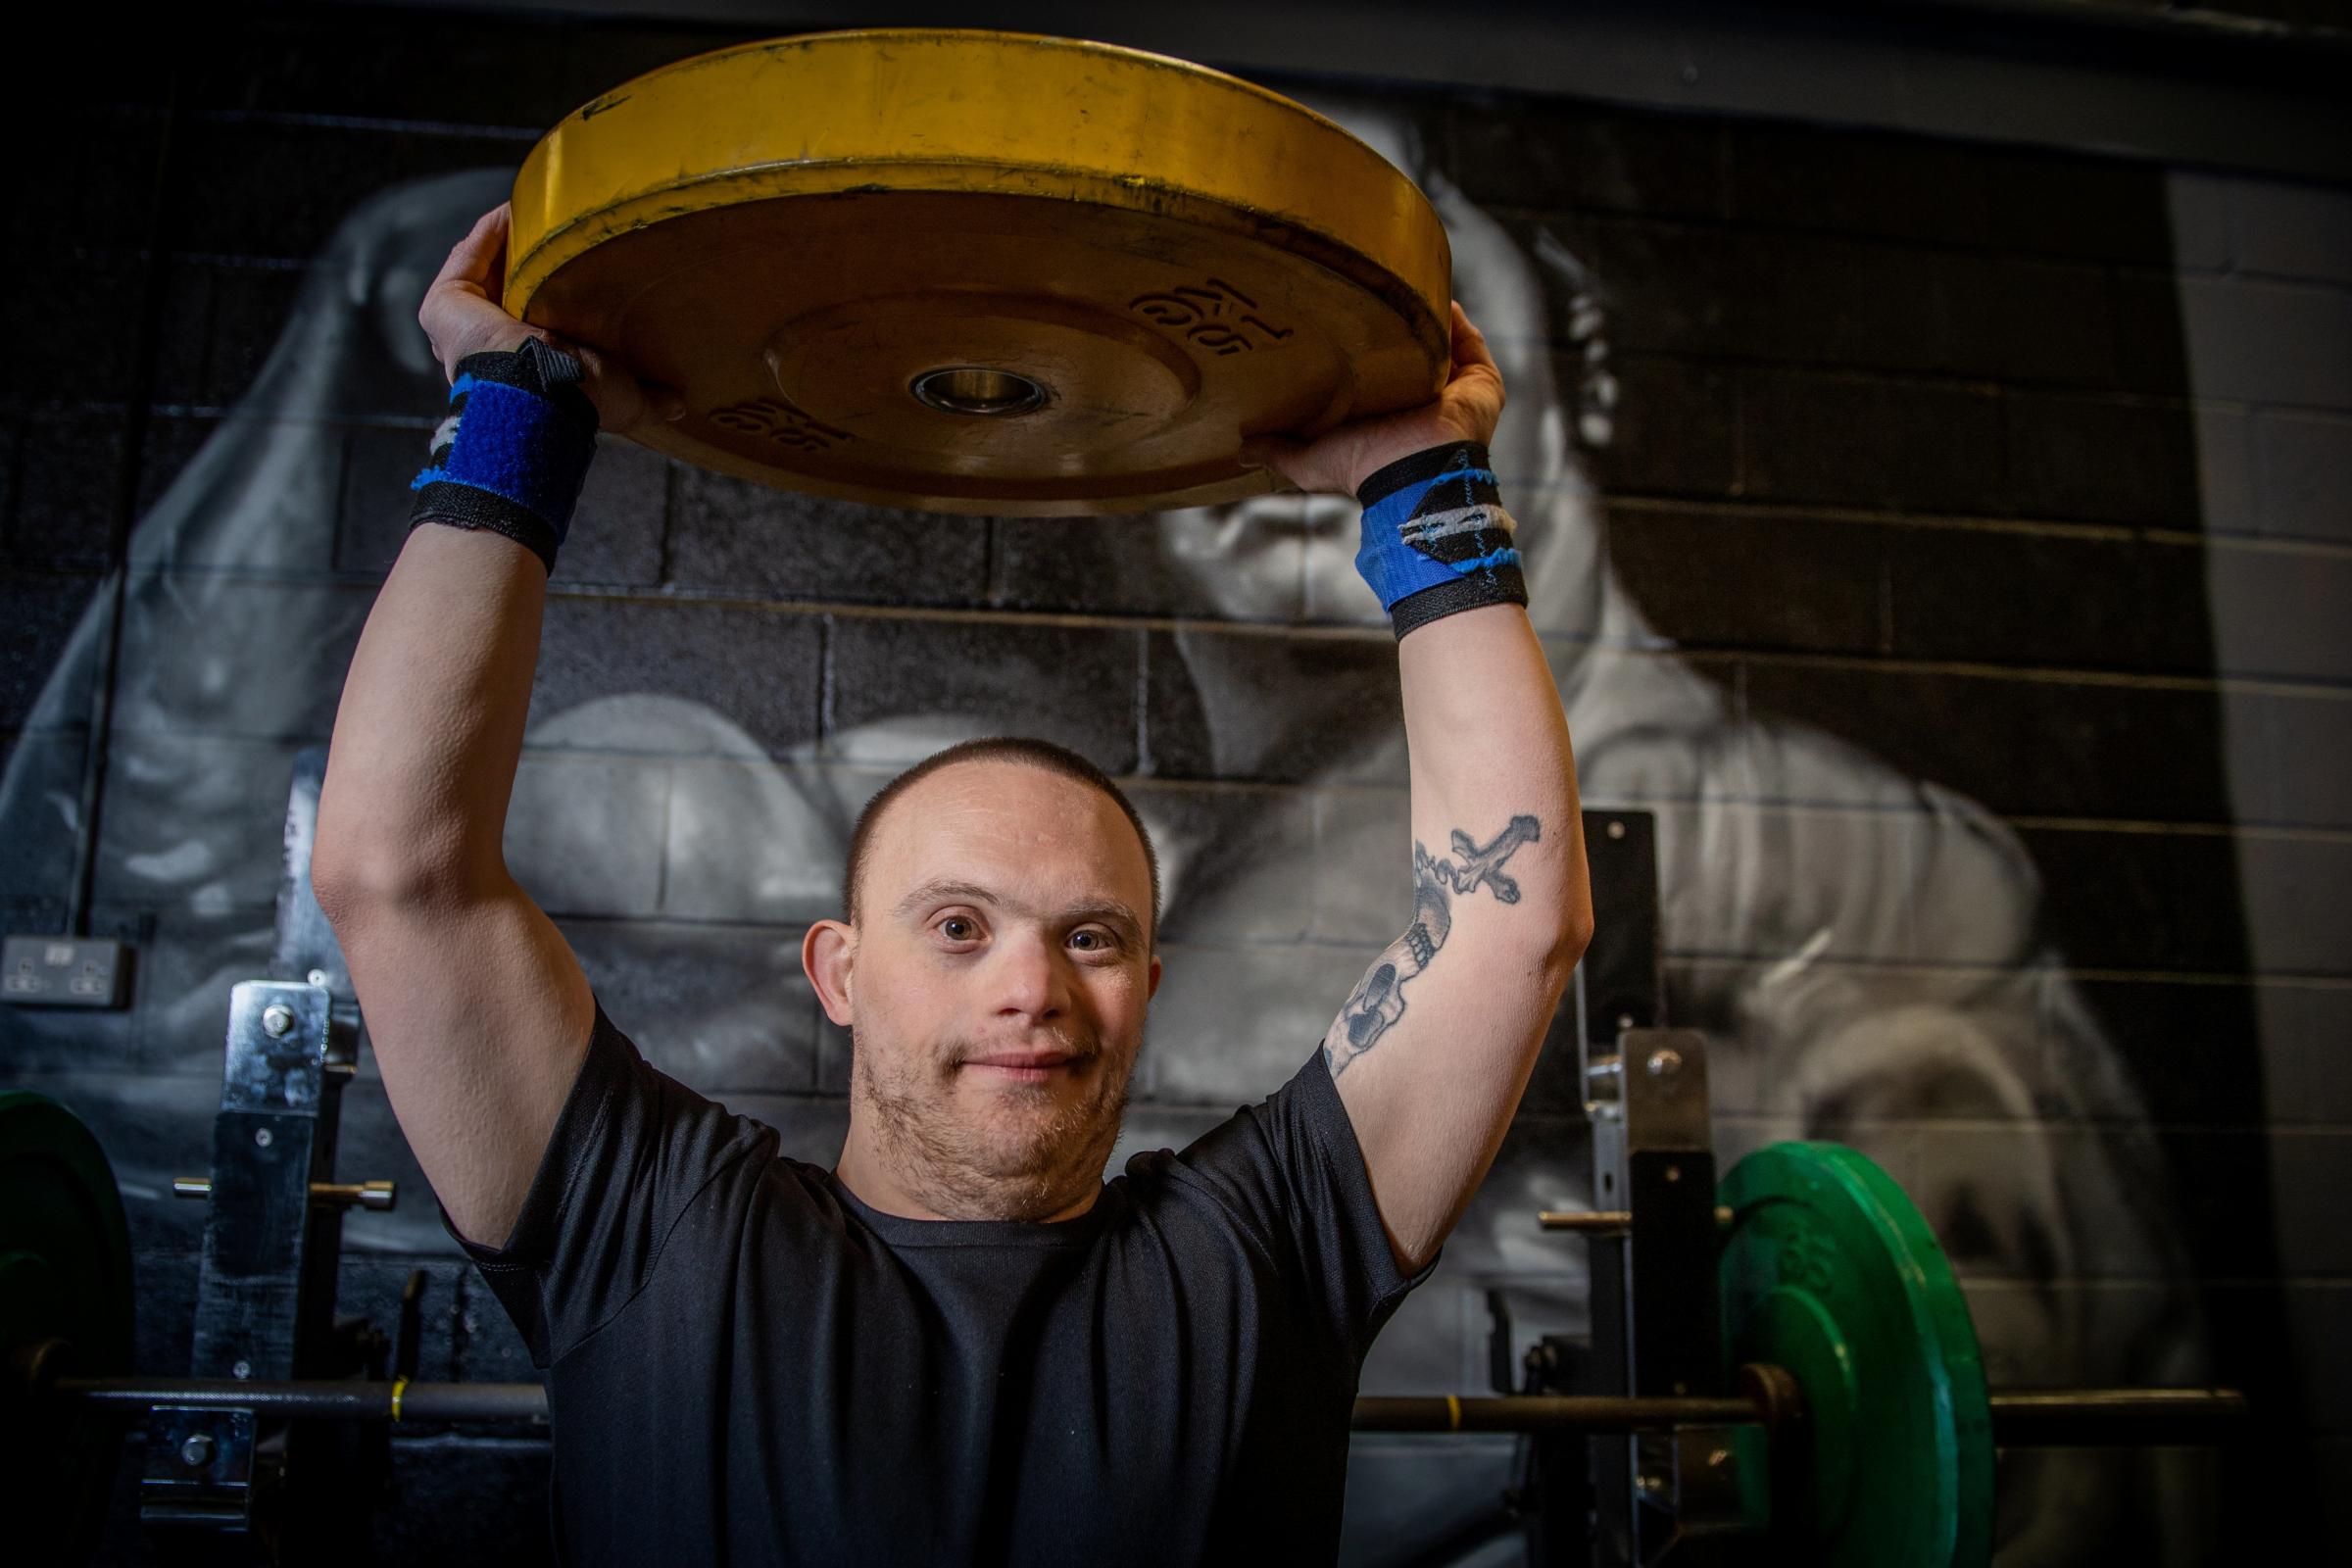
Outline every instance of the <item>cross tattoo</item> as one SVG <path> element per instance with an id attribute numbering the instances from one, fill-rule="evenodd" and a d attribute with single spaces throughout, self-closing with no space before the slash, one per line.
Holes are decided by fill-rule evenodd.
<path id="1" fill-rule="evenodd" d="M 1480 846 L 1465 830 L 1452 829 L 1449 842 L 1455 858 L 1435 858 L 1417 841 L 1414 847 L 1415 914 L 1405 933 L 1384 952 L 1349 996 L 1323 1044 L 1330 1071 L 1335 1077 L 1357 1056 L 1369 1050 L 1404 1013 L 1403 985 L 1425 970 L 1451 932 L 1451 896 L 1467 896 L 1485 885 L 1502 905 L 1518 904 L 1522 893 L 1515 880 L 1501 873 L 1501 865 L 1522 845 L 1541 840 L 1540 820 L 1530 815 L 1516 815 L 1488 845 Z"/>

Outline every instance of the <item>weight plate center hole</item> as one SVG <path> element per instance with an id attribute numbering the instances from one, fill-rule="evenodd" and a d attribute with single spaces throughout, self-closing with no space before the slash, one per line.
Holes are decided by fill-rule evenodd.
<path id="1" fill-rule="evenodd" d="M 1038 381 L 1006 370 L 976 367 L 951 367 L 925 372 L 910 383 L 909 389 L 920 402 L 933 409 L 950 414 L 994 416 L 1020 415 L 1039 409 L 1049 400 L 1049 389 Z"/>

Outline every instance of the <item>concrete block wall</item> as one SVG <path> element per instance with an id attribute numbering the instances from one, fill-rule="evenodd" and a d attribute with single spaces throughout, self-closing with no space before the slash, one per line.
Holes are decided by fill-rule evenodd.
<path id="1" fill-rule="evenodd" d="M 2352 1470 L 2352 1263 L 2332 1198 L 2352 1176 L 2352 199 L 2345 191 L 2038 151 L 1478 94 L 1367 92 L 1338 103 L 1447 201 L 1462 292 L 1513 375 L 1502 460 L 1593 805 L 1657 812 L 1671 1017 L 1710 1031 L 1722 1157 L 1785 1135 L 1840 1137 L 1881 1158 L 1937 1221 L 2003 1381 L 2238 1381 L 2264 1410 L 2260 1474 L 2202 1456 L 2011 1455 L 2002 1526 L 2013 1561 L 2206 1560 L 2282 1480 L 2340 1501 Z M 129 1198 L 141 1276 L 141 1366 L 185 1368 L 199 1216 L 168 1184 L 203 1167 L 229 984 L 263 971 L 289 760 L 326 737 L 345 662 L 405 524 L 405 488 L 439 402 L 412 313 L 440 254 L 557 116 L 634 72 L 728 40 L 711 32 L 338 9 L 255 12 L 177 54 L 127 52 L 102 77 L 64 83 L 6 233 L 14 297 L 38 304 L 0 384 L 0 911 L 9 930 L 56 930 L 69 888 L 113 523 L 127 492 L 133 527 L 93 922 L 140 944 L 135 1004 L 123 1014 L 0 1013 L 0 1080 L 59 1094 L 98 1126 Z M 608 1009 L 668 1072 L 777 1124 L 802 1157 L 828 1160 L 841 1136 L 849 1054 L 797 970 L 799 934 L 832 907 L 847 822 L 891 772 L 961 734 L 1017 728 L 1070 743 L 1130 783 L 1168 862 L 1167 970 L 1122 1152 L 1180 1143 L 1289 1075 L 1405 910 L 1405 795 L 1392 646 L 1350 569 L 1352 514 L 1320 502 L 1125 519 L 942 518 L 818 502 L 682 468 L 608 441 L 557 581 L 508 853 L 580 954 Z M 1508 1290 L 1525 1335 L 1583 1321 L 1580 1247 L 1533 1234 L 1528 1209 L 1589 1201 L 1571 1077 L 1545 1063 L 1482 1200 L 1374 1354 L 1369 1392 L 1485 1392 L 1486 1289 Z M 347 1095 L 343 1171 L 403 1181 L 402 1209 L 348 1223 L 344 1306 L 388 1322 L 407 1269 L 429 1269 L 427 1371 L 460 1378 L 530 1375 L 511 1327 L 454 1253 L 371 1073 Z M 454 1500 L 385 1516 L 384 1555 L 539 1559 L 541 1451 L 528 1442 L 460 1432 L 400 1445 L 405 1493 Z M 1349 1559 L 1433 1561 L 1435 1522 L 1496 1521 L 1508 1446 L 1361 1445 Z M 153 287 L 160 326 L 142 355 L 137 302 Z M 144 245 L 160 167 L 163 245 Z"/>

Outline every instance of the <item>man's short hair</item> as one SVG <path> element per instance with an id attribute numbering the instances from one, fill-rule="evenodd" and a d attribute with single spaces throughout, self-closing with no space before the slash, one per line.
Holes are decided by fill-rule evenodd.
<path id="1" fill-rule="evenodd" d="M 1078 781 L 1097 789 L 1114 803 L 1133 826 L 1142 845 L 1150 876 L 1152 947 L 1156 948 L 1160 894 L 1159 863 L 1149 832 L 1130 801 L 1106 773 L 1079 754 L 1046 740 L 1017 737 L 983 737 L 955 745 L 922 760 L 890 780 L 861 809 L 851 835 L 844 880 L 844 908 L 851 923 L 858 921 L 863 870 L 873 833 L 891 804 L 913 784 L 944 767 L 966 761 L 1004 761 L 1025 765 Z"/>

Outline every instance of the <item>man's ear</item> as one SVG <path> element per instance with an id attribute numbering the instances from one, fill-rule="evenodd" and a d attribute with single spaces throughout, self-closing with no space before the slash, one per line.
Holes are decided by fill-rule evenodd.
<path id="1" fill-rule="evenodd" d="M 1155 995 L 1161 981 L 1163 972 L 1162 960 L 1154 954 L 1150 963 L 1147 997 L 1148 1002 Z"/>
<path id="2" fill-rule="evenodd" d="M 852 980 L 858 936 L 854 927 L 840 921 L 827 919 L 813 923 L 805 936 L 802 949 L 803 965 L 829 1019 L 836 1025 L 848 1027 L 854 1022 Z"/>

